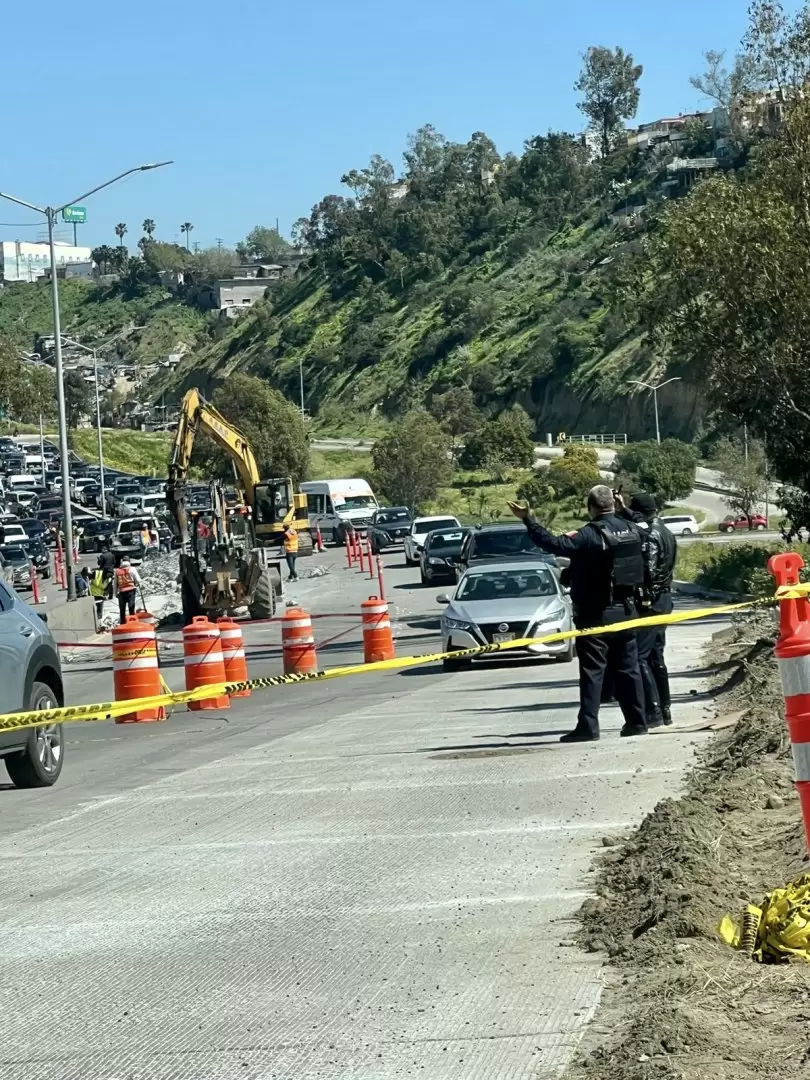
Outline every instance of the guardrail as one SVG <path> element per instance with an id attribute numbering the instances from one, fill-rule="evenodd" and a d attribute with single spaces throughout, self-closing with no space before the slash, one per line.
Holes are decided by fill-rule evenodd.
<path id="1" fill-rule="evenodd" d="M 592 434 L 572 435 L 562 432 L 557 435 L 557 443 L 578 443 L 602 445 L 627 445 L 628 441 L 628 437 L 627 433 L 606 433 Z"/>

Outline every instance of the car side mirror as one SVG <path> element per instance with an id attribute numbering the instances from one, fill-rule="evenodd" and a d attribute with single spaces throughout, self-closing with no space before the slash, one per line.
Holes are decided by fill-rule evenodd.
<path id="1" fill-rule="evenodd" d="M 45 623 L 47 624 L 48 620 L 48 616 L 46 612 L 37 612 L 38 617 Z"/>
<path id="2" fill-rule="evenodd" d="M 444 605 L 450 604 L 451 600 L 448 594 L 442 593 L 444 594 L 439 594 L 436 598 L 437 603 Z"/>

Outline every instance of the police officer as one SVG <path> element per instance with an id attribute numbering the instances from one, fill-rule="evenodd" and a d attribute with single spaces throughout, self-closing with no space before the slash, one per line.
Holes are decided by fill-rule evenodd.
<path id="1" fill-rule="evenodd" d="M 636 594 L 643 584 L 644 571 L 641 533 L 635 525 L 617 516 L 612 490 L 604 485 L 596 485 L 587 496 L 589 522 L 573 535 L 553 536 L 530 516 L 528 509 L 516 503 L 509 504 L 513 514 L 525 522 L 528 533 L 538 547 L 553 554 L 570 558 L 570 585 L 576 629 L 586 629 L 629 620 L 636 616 Z M 602 686 L 606 671 L 612 675 L 616 696 L 624 717 L 622 736 L 646 735 L 644 700 L 635 631 L 621 631 L 604 634 L 584 636 L 577 639 L 580 689 L 580 706 L 576 729 L 562 736 L 561 742 L 586 742 L 599 740 L 598 718 Z"/>
<path id="2" fill-rule="evenodd" d="M 633 495 L 629 510 L 625 508 L 621 495 L 616 493 L 617 512 L 626 519 L 639 524 L 644 531 L 645 545 L 645 580 L 639 614 L 669 614 L 674 609 L 671 588 L 677 554 L 677 543 L 674 536 L 658 515 L 654 497 L 646 492 Z M 665 662 L 666 627 L 640 627 L 637 636 L 640 668 L 644 687 L 647 727 L 671 725 L 671 700 L 668 673 Z"/>

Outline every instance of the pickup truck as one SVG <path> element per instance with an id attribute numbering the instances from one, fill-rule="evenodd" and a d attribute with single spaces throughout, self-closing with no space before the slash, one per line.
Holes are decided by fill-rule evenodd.
<path id="1" fill-rule="evenodd" d="M 157 531 L 161 545 L 164 550 L 170 549 L 172 539 L 170 530 L 153 516 L 146 517 L 138 516 L 125 518 L 115 522 L 115 530 L 110 538 L 110 549 L 116 556 L 116 561 L 123 556 L 140 558 L 141 552 L 140 532 L 145 521 L 148 529 Z"/>
<path id="2" fill-rule="evenodd" d="M 139 485 L 129 480 L 122 482 L 116 480 L 114 487 L 106 495 L 106 511 L 109 516 L 125 516 L 133 511 L 126 507 L 125 496 L 137 496 L 141 493 Z"/>

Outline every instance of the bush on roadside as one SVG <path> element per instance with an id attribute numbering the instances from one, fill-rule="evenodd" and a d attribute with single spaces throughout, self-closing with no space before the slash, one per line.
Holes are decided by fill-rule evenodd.
<path id="1" fill-rule="evenodd" d="M 789 549 L 782 544 L 733 543 L 725 545 L 702 543 L 680 544 L 675 573 L 676 578 L 692 581 L 707 589 L 760 596 L 772 594 L 774 587 L 773 578 L 767 568 L 768 559 L 775 553 L 787 550 L 795 550 L 801 554 L 806 563 L 810 563 L 810 544 L 791 545 Z M 806 569 L 802 573 L 802 580 L 806 580 L 810 575 Z"/>

